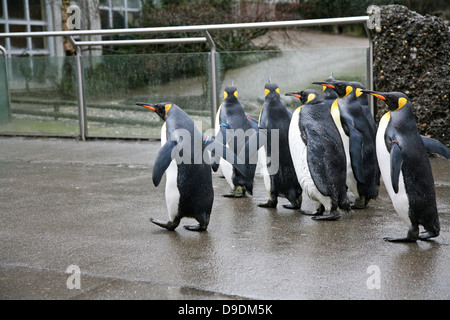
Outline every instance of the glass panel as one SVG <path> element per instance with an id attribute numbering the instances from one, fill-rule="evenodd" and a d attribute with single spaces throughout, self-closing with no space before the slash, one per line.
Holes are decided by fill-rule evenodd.
<path id="1" fill-rule="evenodd" d="M 269 78 L 279 86 L 282 98 L 288 108 L 293 111 L 299 106 L 299 100 L 291 97 L 284 97 L 285 92 L 296 91 L 310 88 L 322 93 L 322 86 L 310 84 L 314 81 L 326 80 L 332 71 L 335 78 L 341 80 L 358 81 L 366 85 L 367 81 L 366 62 L 366 48 L 333 48 L 333 50 L 323 50 L 317 49 L 311 50 L 248 52 L 232 52 L 220 53 L 220 64 L 219 77 L 222 81 L 218 84 L 219 90 L 219 99 L 221 99 L 224 88 L 234 82 L 239 94 L 239 100 L 247 114 L 258 119 L 261 107 L 264 102 L 264 87 Z"/>
<path id="2" fill-rule="evenodd" d="M 38 20 L 42 21 L 43 19 L 43 12 L 44 8 L 41 0 L 28 0 L 29 2 L 30 19 L 33 20 Z"/>
<path id="3" fill-rule="evenodd" d="M 33 49 L 44 49 L 45 47 L 45 38 L 43 37 L 32 37 L 32 43 Z M 31 26 L 31 31 L 34 32 L 44 31 L 44 27 L 40 26 Z"/>
<path id="4" fill-rule="evenodd" d="M 10 19 L 25 19 L 25 9 L 24 0 L 19 0 L 15 1 L 7 1 L 8 13 L 9 20 Z"/>
<path id="5" fill-rule="evenodd" d="M 75 69 L 75 57 L 14 57 L 7 60 L 10 65 L 9 72 L 9 83 L 11 106 L 11 120 L 0 124 L 0 132 L 52 134 L 68 134 L 79 135 L 78 110 L 76 92 Z"/>
<path id="6" fill-rule="evenodd" d="M 27 48 L 27 42 L 25 37 L 12 37 L 14 38 L 10 38 L 12 48 L 22 48 L 24 49 Z M 12 32 L 26 32 L 26 26 L 24 25 L 10 25 L 9 27 L 9 31 Z"/>
<path id="7" fill-rule="evenodd" d="M 115 7 L 124 7 L 124 1 L 126 0 L 112 0 L 112 6 Z"/>
<path id="8" fill-rule="evenodd" d="M 112 27 L 109 24 L 109 11 L 107 10 L 100 10 L 100 15 L 101 25 L 102 29 L 108 29 Z"/>
<path id="9" fill-rule="evenodd" d="M 88 124 L 88 135 L 113 136 L 159 136 L 162 122 L 158 116 L 147 109 L 135 105 L 136 102 L 146 102 L 150 103 L 169 102 L 176 104 L 187 112 L 195 121 L 199 121 L 199 127 L 204 131 L 210 128 L 210 101 L 209 66 L 208 53 L 198 53 L 194 54 L 166 54 L 144 55 L 114 55 L 99 57 L 83 57 Z"/>
<path id="10" fill-rule="evenodd" d="M 129 28 L 134 27 L 139 27 L 139 22 L 140 14 L 137 12 L 128 12 L 128 26 Z"/>
<path id="11" fill-rule="evenodd" d="M 125 28 L 125 24 L 124 13 L 123 11 L 114 11 L 112 12 L 113 16 L 113 28 L 117 29 L 120 28 Z"/>
<path id="12" fill-rule="evenodd" d="M 0 25 L 0 33 L 4 33 L 5 31 L 5 25 L 1 24 Z M 0 41 L 0 45 L 4 47 L 5 47 L 5 38 L 1 38 Z"/>
<path id="13" fill-rule="evenodd" d="M 4 15 L 3 2 L 1 2 L 0 5 L 0 18 L 5 18 Z"/>
<path id="14" fill-rule="evenodd" d="M 140 0 L 126 0 L 128 1 L 127 6 L 128 4 L 128 8 L 138 8 L 142 7 L 140 5 Z"/>

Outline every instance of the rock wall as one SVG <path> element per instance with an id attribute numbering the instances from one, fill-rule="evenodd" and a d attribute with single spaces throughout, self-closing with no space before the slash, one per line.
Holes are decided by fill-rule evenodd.
<path id="1" fill-rule="evenodd" d="M 401 5 L 380 6 L 381 12 L 381 28 L 373 32 L 374 58 L 374 88 L 378 91 L 399 91 L 405 93 L 411 101 L 420 133 L 439 140 L 450 147 L 450 34 L 449 27 L 439 18 L 429 15 L 423 16 Z M 388 110 L 383 102 L 377 100 L 377 120 Z"/>

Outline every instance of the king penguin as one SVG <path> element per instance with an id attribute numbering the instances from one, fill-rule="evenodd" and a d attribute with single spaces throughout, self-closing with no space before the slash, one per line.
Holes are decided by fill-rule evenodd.
<path id="1" fill-rule="evenodd" d="M 419 134 L 413 112 L 411 103 L 405 94 L 398 92 L 380 92 L 363 90 L 364 93 L 368 93 L 385 102 L 390 109 L 380 120 L 376 140 L 376 148 L 378 160 L 383 180 L 394 207 L 399 216 L 406 222 L 409 227 L 406 237 L 399 238 L 385 237 L 385 241 L 398 242 L 414 242 L 418 239 L 427 239 L 439 236 L 440 226 L 437 208 L 433 175 L 426 148 Z M 419 234 L 419 225 L 423 226 L 427 232 Z"/>
<path id="2" fill-rule="evenodd" d="M 346 175 L 346 159 L 344 147 L 337 128 L 330 113 L 330 105 L 324 101 L 317 91 L 309 89 L 298 92 L 290 92 L 285 95 L 292 96 L 299 98 L 303 105 L 295 110 L 292 116 L 289 129 L 289 146 L 297 177 L 303 191 L 311 200 L 319 202 L 319 206 L 312 219 L 318 220 L 338 220 L 340 215 L 337 209 L 339 208 L 347 212 L 350 210 L 350 202 L 347 196 Z M 330 215 L 322 215 L 326 210 Z"/>
<path id="3" fill-rule="evenodd" d="M 224 94 L 224 99 L 217 112 L 215 128 L 216 132 L 216 140 L 229 147 L 230 139 L 233 151 L 237 154 L 240 154 L 250 136 L 257 133 L 254 127 L 253 121 L 245 114 L 243 108 L 238 99 L 238 95 L 237 88 L 233 85 L 225 87 Z M 232 193 L 223 195 L 226 197 L 234 197 L 238 198 L 243 196 L 247 192 L 252 195 L 254 177 L 257 164 L 249 163 L 248 152 L 245 161 L 247 176 L 244 178 L 233 166 L 223 159 L 220 159 L 220 165 L 223 174 L 226 180 L 232 189 Z M 242 134 L 244 139 L 240 136 Z"/>
<path id="4" fill-rule="evenodd" d="M 171 230 L 175 230 L 184 216 L 196 219 L 200 223 L 196 226 L 183 226 L 190 231 L 205 231 L 208 226 L 214 198 L 211 169 L 211 160 L 205 158 L 204 149 L 215 150 L 232 163 L 238 163 L 236 155 L 222 144 L 200 132 L 195 126 L 193 120 L 177 105 L 169 103 L 150 104 L 144 103 L 135 103 L 153 111 L 165 121 L 161 129 L 161 143 L 162 147 L 158 153 L 153 170 L 152 178 L 154 185 L 158 186 L 165 172 L 166 176 L 165 196 L 169 219 L 167 223 L 152 219 L 150 221 L 161 227 Z M 242 170 L 240 166 L 236 166 L 237 170 Z M 239 172 L 245 176 L 245 172 Z"/>
<path id="5" fill-rule="evenodd" d="M 261 138 L 261 129 L 267 132 L 267 136 L 266 143 L 261 146 L 259 155 L 262 165 L 262 171 L 266 189 L 269 193 L 269 198 L 267 202 L 257 205 L 261 207 L 276 208 L 278 201 L 278 197 L 286 197 L 292 205 L 282 205 L 286 208 L 291 209 L 301 209 L 302 197 L 302 190 L 298 181 L 291 155 L 289 147 L 289 127 L 292 115 L 280 99 L 280 90 L 277 84 L 272 82 L 265 83 L 265 101 L 260 113 L 259 122 L 259 127 L 260 131 L 259 136 Z M 276 137 L 278 134 L 278 139 L 272 137 Z"/>
<path id="6" fill-rule="evenodd" d="M 314 82 L 314 84 L 319 84 L 324 85 L 336 91 L 340 98 L 334 101 L 331 108 L 331 112 L 342 139 L 346 153 L 347 163 L 347 185 L 349 189 L 355 196 L 355 202 L 352 208 L 359 209 L 365 208 L 371 199 L 376 199 L 378 192 L 377 174 L 378 168 L 376 157 L 375 142 L 375 134 L 372 130 L 355 95 L 355 89 L 349 82 L 334 80 L 327 82 Z"/>

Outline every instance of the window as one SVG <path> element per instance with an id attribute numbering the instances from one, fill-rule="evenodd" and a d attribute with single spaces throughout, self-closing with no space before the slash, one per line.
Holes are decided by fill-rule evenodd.
<path id="1" fill-rule="evenodd" d="M 101 25 L 102 29 L 119 28 L 126 28 L 137 27 L 140 15 L 141 9 L 141 4 L 140 0 L 100 0 L 100 4 L 99 9 L 100 9 Z"/>
<path id="2" fill-rule="evenodd" d="M 0 10 L 0 30 L 5 33 L 10 32 L 22 32 L 45 31 L 47 28 L 47 22 L 45 19 L 45 0 L 18 0 L 14 1 L 4 0 L 0 0 L 1 9 Z M 5 47 L 8 53 L 8 56 L 17 55 L 48 55 L 49 51 L 47 47 L 45 38 L 5 38 L 0 44 Z"/>

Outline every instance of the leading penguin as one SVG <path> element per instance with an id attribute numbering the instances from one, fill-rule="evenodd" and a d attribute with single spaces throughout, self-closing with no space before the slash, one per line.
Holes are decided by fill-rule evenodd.
<path id="1" fill-rule="evenodd" d="M 148 108 L 162 118 L 165 122 L 161 129 L 161 148 L 156 159 L 152 177 L 154 185 L 158 186 L 166 171 L 166 184 L 165 191 L 167 208 L 169 216 L 169 221 L 165 223 L 154 219 L 149 220 L 155 224 L 169 230 L 174 230 L 179 224 L 182 217 L 190 217 L 195 219 L 200 223 L 196 226 L 183 226 L 190 231 L 205 231 L 208 226 L 214 198 L 210 160 L 205 158 L 205 149 L 214 150 L 233 163 L 238 163 L 235 155 L 222 144 L 200 132 L 195 126 L 193 121 L 186 112 L 174 104 L 168 103 L 151 104 L 143 103 L 136 103 L 136 105 Z M 239 164 L 235 167 L 245 176 Z"/>
<path id="2" fill-rule="evenodd" d="M 375 134 L 371 128 L 355 95 L 355 88 L 348 82 L 344 81 L 332 80 L 312 83 L 324 85 L 336 91 L 340 98 L 334 101 L 331 108 L 331 113 L 342 138 L 346 152 L 347 162 L 347 185 L 349 189 L 355 196 L 355 201 L 353 208 L 358 209 L 365 208 L 371 199 L 376 199 L 378 192 L 377 174 L 378 170 L 375 147 Z"/>
<path id="3" fill-rule="evenodd" d="M 233 84 L 224 88 L 224 99 L 218 110 L 216 117 L 216 122 L 215 126 L 216 134 L 215 138 L 223 144 L 231 143 L 233 151 L 238 155 L 245 146 L 245 142 L 254 134 L 258 134 L 256 129 L 255 131 L 253 122 L 244 112 L 243 108 L 238 99 L 238 94 L 237 89 Z M 233 166 L 223 159 L 220 159 L 220 164 L 224 177 L 232 189 L 232 193 L 223 195 L 226 197 L 233 197 L 238 198 L 244 196 L 246 192 L 252 195 L 254 177 L 257 164 L 249 163 L 248 154 L 247 152 L 245 163 L 247 177 L 243 177 Z M 240 139 L 239 134 L 245 134 L 244 139 Z"/>
<path id="4" fill-rule="evenodd" d="M 376 147 L 378 160 L 383 180 L 394 207 L 399 216 L 406 222 L 409 227 L 406 237 L 397 238 L 389 237 L 383 238 L 387 241 L 396 242 L 414 242 L 418 239 L 423 240 L 439 236 L 440 226 L 437 208 L 433 175 L 426 148 L 418 131 L 411 104 L 407 96 L 400 92 L 380 92 L 363 90 L 364 93 L 368 93 L 385 102 L 390 109 L 380 120 L 376 140 Z M 425 228 L 426 233 L 419 234 L 419 224 Z"/>
<path id="5" fill-rule="evenodd" d="M 267 202 L 257 205 L 261 207 L 276 208 L 278 201 L 278 197 L 282 196 L 288 199 L 291 205 L 282 205 L 286 208 L 291 209 L 300 209 L 302 201 L 302 190 L 297 178 L 289 147 L 289 127 L 291 120 L 292 114 L 286 107 L 281 100 L 280 95 L 280 89 L 276 83 L 269 82 L 265 84 L 265 101 L 260 113 L 259 122 L 259 128 L 260 130 L 259 137 L 261 141 L 262 137 L 261 132 L 267 132 L 267 136 L 266 142 L 259 150 L 259 156 L 263 165 L 262 171 L 266 188 L 269 193 L 269 198 Z M 278 139 L 274 138 L 278 135 Z"/>
<path id="6" fill-rule="evenodd" d="M 289 131 L 289 146 L 297 177 L 303 191 L 313 200 L 319 202 L 319 206 L 313 220 L 338 220 L 340 216 L 338 208 L 348 212 L 350 208 L 350 202 L 347 196 L 346 177 L 346 158 L 343 144 L 330 112 L 330 104 L 325 102 L 316 90 L 307 89 L 299 92 L 290 92 L 285 95 L 292 96 L 299 98 L 303 105 L 293 113 Z M 322 215 L 326 210 L 331 215 Z"/>

